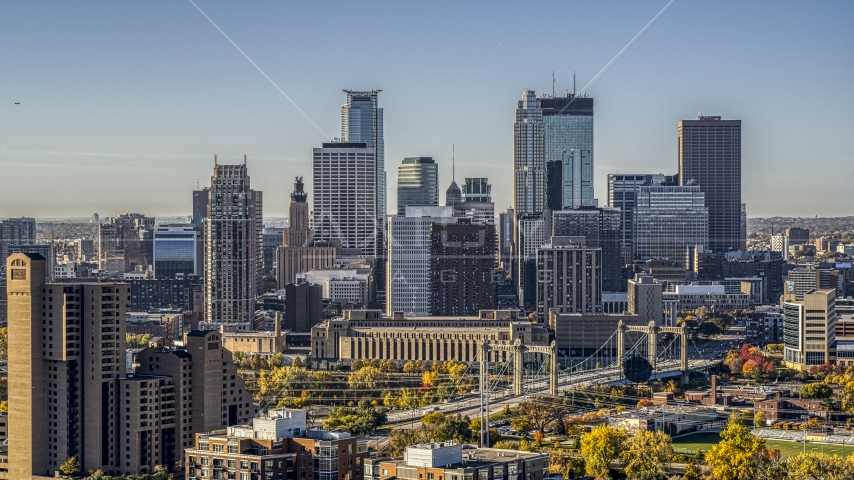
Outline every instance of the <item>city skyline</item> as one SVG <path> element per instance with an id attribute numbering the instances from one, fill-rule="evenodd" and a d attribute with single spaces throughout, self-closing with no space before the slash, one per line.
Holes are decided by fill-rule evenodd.
<path id="1" fill-rule="evenodd" d="M 387 5 L 377 14 L 334 7 L 266 6 L 238 10 L 217 3 L 198 4 L 293 100 L 328 138 L 286 101 L 189 3 L 154 9 L 140 5 L 91 9 L 60 6 L 14 5 L 0 22 L 10 48 L 0 53 L 3 64 L 19 65 L 0 74 L 6 89 L 0 99 L 0 167 L 14 179 L 39 176 L 44 189 L 28 189 L 19 181 L 0 191 L 0 216 L 68 217 L 138 210 L 152 216 L 192 215 L 185 193 L 207 177 L 215 153 L 225 162 L 236 162 L 246 153 L 259 190 L 266 192 L 269 216 L 286 216 L 291 177 L 303 175 L 312 193 L 311 148 L 338 135 L 341 88 L 383 89 L 379 103 L 385 111 L 386 162 L 394 166 L 408 156 L 432 156 L 440 166 L 440 192 L 450 184 L 451 144 L 456 144 L 457 177 L 479 177 L 487 167 L 498 211 L 512 205 L 512 111 L 524 88 L 551 95 L 554 71 L 556 94 L 573 90 L 573 73 L 577 73 L 577 91 L 596 98 L 594 194 L 604 206 L 607 174 L 623 171 L 672 174 L 677 171 L 676 124 L 699 113 L 744 121 L 743 200 L 750 216 L 834 216 L 846 214 L 843 187 L 850 183 L 851 119 L 847 114 L 854 100 L 843 88 L 854 67 L 848 54 L 854 38 L 844 27 L 854 7 L 843 3 L 815 5 L 808 12 L 784 8 L 768 11 L 761 4 L 710 6 L 673 2 L 612 64 L 608 63 L 667 3 L 622 6 L 542 5 L 542 11 L 584 17 L 559 43 L 548 38 L 548 30 L 533 32 L 523 42 L 510 34 L 515 9 L 499 4 L 485 20 L 474 6 L 407 7 Z M 356 19 L 392 28 L 386 34 L 364 30 L 360 46 L 342 45 L 340 27 Z M 806 90 L 813 107 L 793 117 L 790 103 L 778 100 Z M 421 39 L 389 40 L 412 26 L 432 26 Z M 396 205 L 396 172 L 388 166 L 388 205 Z M 801 182 L 783 198 L 771 187 L 792 185 L 795 172 Z M 474 94 L 491 99 L 476 109 L 466 107 Z M 372 62 L 362 63 L 356 49 L 373 48 Z M 158 40 L 140 25 L 162 24 Z M 442 46 L 468 43 L 471 47 L 452 51 Z M 605 66 L 609 65 L 584 92 L 579 91 Z M 40 15 L 37 26 L 18 20 Z M 326 62 L 333 50 L 340 62 Z M 88 25 L 113 25 L 105 30 Z"/>

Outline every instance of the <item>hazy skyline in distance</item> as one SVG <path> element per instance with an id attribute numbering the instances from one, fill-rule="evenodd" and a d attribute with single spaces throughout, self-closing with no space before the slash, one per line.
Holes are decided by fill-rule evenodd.
<path id="1" fill-rule="evenodd" d="M 27 2 L 5 3 L 0 25 L 0 217 L 110 216 L 131 211 L 153 216 L 190 215 L 192 189 L 209 184 L 215 153 L 221 163 L 240 163 L 246 154 L 253 188 L 263 191 L 265 216 L 285 216 L 294 177 L 303 176 L 312 202 L 311 149 L 340 135 L 340 106 L 346 100 L 342 89 L 381 89 L 390 213 L 396 210 L 397 166 L 404 157 L 433 156 L 440 165 L 440 200 L 451 180 L 451 145 L 456 144 L 456 178 L 488 176 L 497 212 L 512 206 L 514 109 L 525 88 L 551 93 L 553 70 L 557 94 L 572 90 L 573 71 L 580 90 L 667 4 L 667 0 L 653 2 L 427 3 L 260 2 L 251 4 L 193 0 L 317 125 L 317 129 L 187 1 L 144 3 L 82 2 L 69 3 Z M 701 114 L 742 120 L 743 199 L 751 216 L 841 216 L 854 214 L 848 189 L 854 180 L 854 35 L 852 2 L 692 2 L 676 0 L 585 90 L 595 101 L 595 192 L 601 206 L 607 203 L 606 177 L 611 173 L 677 173 L 677 122 Z"/>

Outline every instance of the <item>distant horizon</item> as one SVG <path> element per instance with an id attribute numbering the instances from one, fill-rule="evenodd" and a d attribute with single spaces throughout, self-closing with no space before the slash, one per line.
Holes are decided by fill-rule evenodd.
<path id="1" fill-rule="evenodd" d="M 854 219 L 854 215 L 840 216 L 790 216 L 776 215 L 778 216 L 752 217 L 748 216 L 747 221 L 755 220 L 782 219 L 800 220 L 798 219 Z M 156 222 L 159 218 L 168 219 L 186 218 L 191 215 L 151 215 L 141 212 L 117 212 L 117 213 L 105 215 L 99 215 L 102 223 L 107 219 L 125 213 L 139 213 L 149 217 L 154 217 Z M 87 222 L 92 220 L 92 215 L 86 216 L 81 215 L 79 216 L 55 217 L 50 216 L 44 217 L 26 217 L 33 218 L 37 221 L 80 220 L 82 224 L 84 218 Z M 275 215 L 277 216 L 264 216 L 263 220 L 288 220 L 288 216 Z M 0 217 L 0 220 L 5 220 L 11 218 L 21 218 L 20 216 L 10 217 Z M 390 213 L 389 216 L 394 216 Z"/>
<path id="2" fill-rule="evenodd" d="M 493 3 L 487 11 L 479 4 L 441 1 L 414 5 L 381 0 L 368 9 L 337 2 L 293 4 L 266 1 L 239 5 L 213 0 L 196 1 L 204 16 L 190 2 L 153 3 L 9 3 L 0 17 L 0 63 L 11 67 L 0 70 L 0 173 L 6 181 L 0 191 L 0 216 L 69 217 L 107 211 L 167 212 L 174 217 L 191 210 L 191 190 L 209 183 L 215 153 L 222 163 L 239 163 L 246 154 L 253 188 L 264 192 L 264 211 L 285 216 L 294 176 L 303 176 L 312 203 L 312 149 L 340 135 L 343 89 L 381 89 L 389 213 L 396 210 L 397 165 L 406 157 L 432 156 L 439 166 L 440 196 L 451 183 L 452 144 L 456 154 L 456 179 L 488 176 L 498 211 L 513 204 L 513 127 L 516 104 L 526 88 L 538 95 L 574 91 L 594 98 L 594 190 L 601 206 L 607 203 L 607 175 L 615 172 L 672 174 L 678 172 L 677 123 L 701 113 L 742 120 L 742 196 L 749 217 L 843 216 L 853 211 L 847 193 L 854 181 L 854 88 L 854 32 L 850 27 L 854 3 L 838 1 L 817 3 L 769 2 L 540 2 L 521 9 L 513 3 Z M 520 12 L 532 14 L 530 25 L 520 25 Z M 554 28 L 561 18 L 568 28 Z"/>

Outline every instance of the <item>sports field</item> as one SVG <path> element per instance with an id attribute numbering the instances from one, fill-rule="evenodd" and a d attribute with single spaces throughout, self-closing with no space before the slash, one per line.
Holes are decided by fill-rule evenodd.
<path id="1" fill-rule="evenodd" d="M 673 447 L 676 452 L 683 453 L 687 450 L 694 453 L 700 449 L 706 452 L 714 445 L 720 441 L 719 433 L 698 433 L 673 439 Z M 766 446 L 771 449 L 779 449 L 783 457 L 795 455 L 804 451 L 804 443 L 775 440 L 766 440 Z M 807 443 L 806 448 L 806 452 L 822 452 L 830 454 L 840 454 L 849 455 L 854 453 L 854 447 L 847 446 L 843 449 L 842 445 L 837 445 L 813 443 Z"/>

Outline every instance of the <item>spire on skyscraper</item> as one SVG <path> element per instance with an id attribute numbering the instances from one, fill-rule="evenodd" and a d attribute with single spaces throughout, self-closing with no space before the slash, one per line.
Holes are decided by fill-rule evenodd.
<path id="1" fill-rule="evenodd" d="M 452 182 L 446 192 L 446 206 L 452 206 L 458 203 L 462 203 L 462 192 L 458 185 L 456 184 L 455 179 L 455 145 L 452 144 Z"/>

